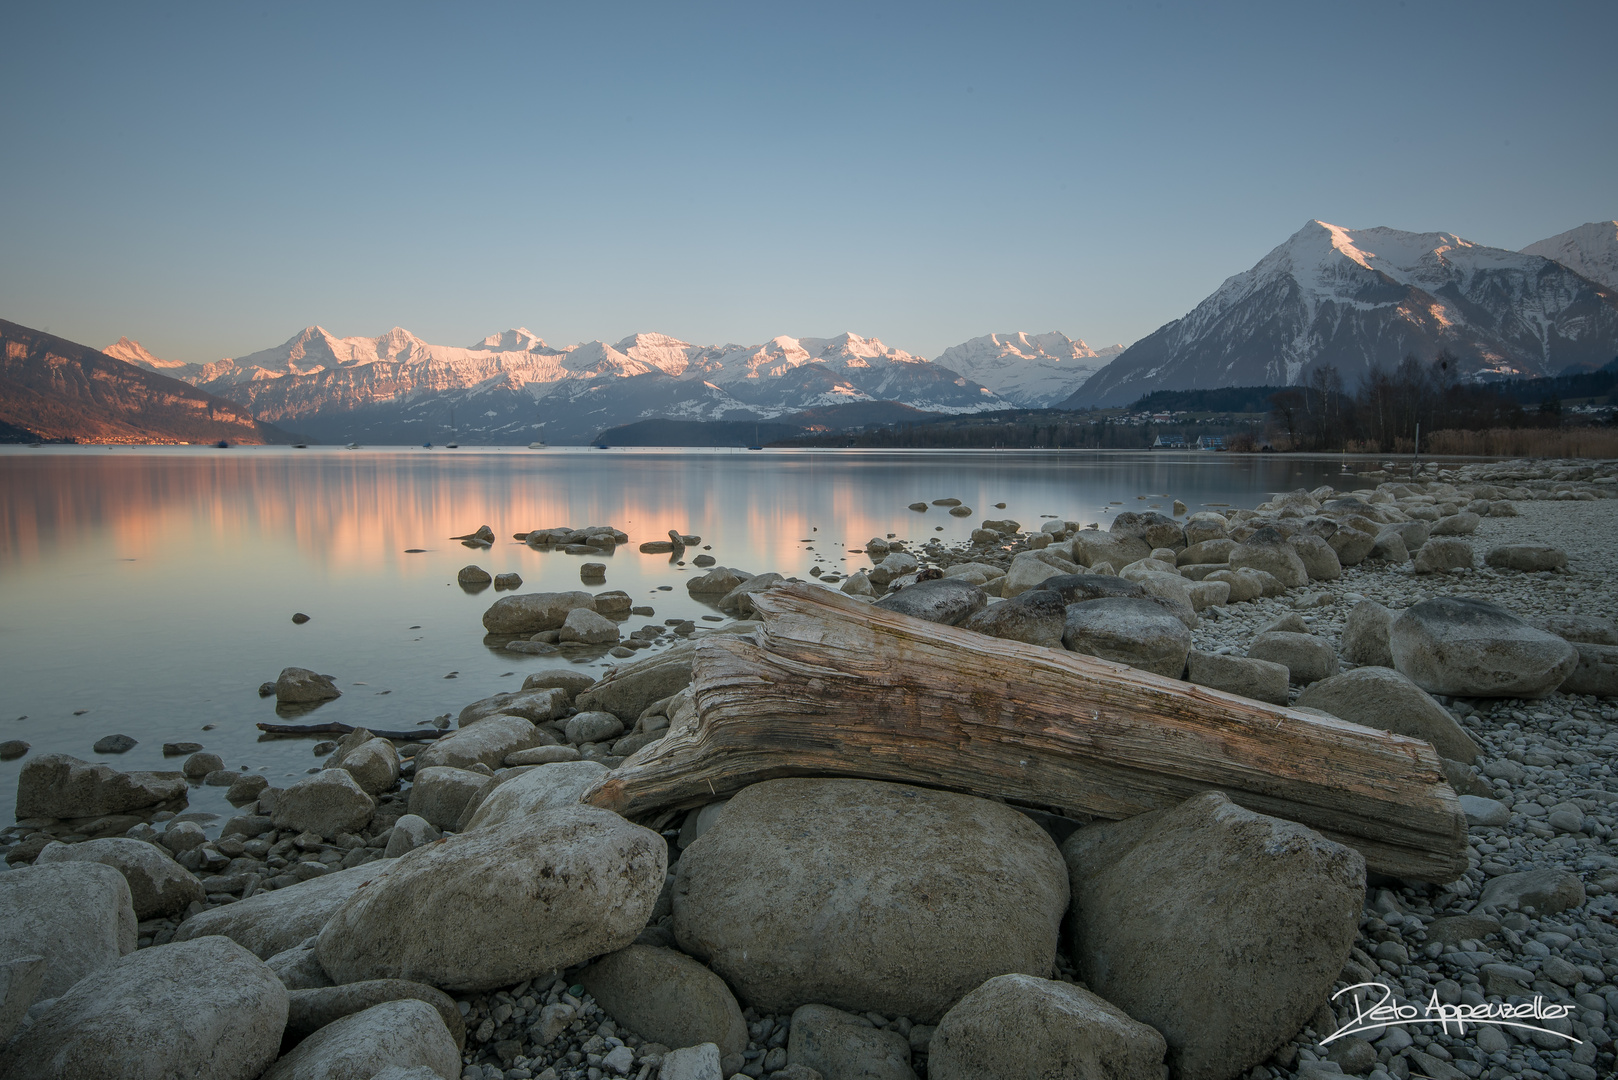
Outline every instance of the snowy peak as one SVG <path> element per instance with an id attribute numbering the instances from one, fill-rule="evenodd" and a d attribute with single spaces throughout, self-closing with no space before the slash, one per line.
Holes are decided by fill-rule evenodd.
<path id="1" fill-rule="evenodd" d="M 978 337 L 945 350 L 933 362 L 980 383 L 1013 404 L 1026 407 L 1044 407 L 1067 398 L 1124 348 L 1114 345 L 1098 353 L 1082 341 L 1054 331 L 1043 335 L 1024 332 L 994 333 Z"/>
<path id="2" fill-rule="evenodd" d="M 164 360 L 155 356 L 137 342 L 125 336 L 121 336 L 117 342 L 102 350 L 104 354 L 140 367 L 157 372 L 166 372 L 191 366 L 182 361 Z"/>
<path id="3" fill-rule="evenodd" d="M 1610 289 L 1618 290 L 1618 219 L 1586 224 L 1522 248 L 1522 253 L 1552 259 L 1581 275 Z"/>
<path id="4" fill-rule="evenodd" d="M 690 344 L 668 335 L 657 333 L 637 333 L 623 339 L 614 346 L 617 351 L 639 363 L 673 376 L 679 376 L 689 369 L 694 348 Z"/>
<path id="5" fill-rule="evenodd" d="M 491 334 L 469 348 L 474 351 L 497 352 L 545 352 L 550 351 L 545 341 L 524 327 L 516 327 L 497 334 Z"/>

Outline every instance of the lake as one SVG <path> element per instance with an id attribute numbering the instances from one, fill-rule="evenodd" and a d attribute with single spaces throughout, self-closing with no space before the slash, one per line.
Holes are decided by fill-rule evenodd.
<path id="1" fill-rule="evenodd" d="M 1274 492 L 1321 484 L 1363 485 L 1342 475 L 1342 460 L 1178 452 L 885 452 L 830 450 L 379 449 L 14 447 L 0 452 L 0 739 L 26 739 L 35 755 L 61 751 L 124 769 L 177 769 L 182 758 L 162 758 L 163 741 L 194 741 L 282 786 L 316 765 L 310 739 L 260 740 L 257 722 L 338 722 L 375 728 L 411 728 L 492 693 L 514 689 L 533 671 L 570 664 L 566 657 L 521 655 L 484 646 L 481 614 L 500 593 L 463 591 L 454 581 L 466 563 L 523 576 L 522 592 L 580 589 L 579 566 L 588 560 L 608 563 L 605 589 L 621 589 L 656 611 L 623 627 L 716 613 L 688 596 L 682 581 L 697 570 L 635 549 L 674 530 L 701 535 L 720 565 L 805 576 L 813 565 L 850 571 L 870 564 L 860 549 L 871 536 L 964 540 L 982 517 L 1009 517 L 1037 530 L 1044 514 L 1103 524 L 1122 509 L 1254 505 Z M 333 675 L 344 696 L 288 721 L 256 689 L 289 665 Z M 631 543 L 607 557 L 535 550 L 512 538 L 533 528 L 610 524 L 630 534 Z M 9 820 L 24 759 L 0 763 L 0 815 Z M 191 808 L 230 814 L 221 788 L 192 788 Z M 906 506 L 957 497 L 976 512 L 966 519 Z M 488 523 L 497 536 L 492 550 L 471 550 L 452 539 Z M 96 755 L 91 744 L 113 732 L 139 740 L 127 754 Z M 581 663 L 589 671 L 620 662 L 597 656 Z"/>

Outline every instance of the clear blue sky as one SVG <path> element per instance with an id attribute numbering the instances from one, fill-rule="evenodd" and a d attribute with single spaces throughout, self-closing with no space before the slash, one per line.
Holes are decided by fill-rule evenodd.
<path id="1" fill-rule="evenodd" d="M 0 316 L 100 347 L 127 333 L 164 357 L 201 361 L 268 348 L 314 322 L 342 335 L 375 335 L 399 324 L 434 342 L 461 344 L 521 323 L 556 344 L 658 329 L 702 344 L 855 331 L 928 356 L 986 331 L 1057 329 L 1095 344 L 1132 341 L 1181 314 L 1313 217 L 1344 225 L 1439 230 L 1513 249 L 1584 222 L 1618 217 L 1618 3 L 1314 3 L 1262 5 L 898 4 L 147 5 L 7 4 L 0 12 L 6 59 L 0 70 Z"/>

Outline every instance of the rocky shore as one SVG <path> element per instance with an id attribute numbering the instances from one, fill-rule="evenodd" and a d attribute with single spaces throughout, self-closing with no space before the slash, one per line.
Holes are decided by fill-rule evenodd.
<path id="1" fill-rule="evenodd" d="M 1120 507 L 1110 522 L 981 520 L 968 545 L 872 537 L 852 575 L 816 563 L 809 576 L 883 609 L 1001 639 L 1011 649 L 1085 653 L 1193 686 L 1421 740 L 1436 749 L 1469 853 L 1455 881 L 1413 881 L 1370 871 L 1357 848 L 1209 791 L 1119 821 L 940 788 L 936 782 L 783 775 L 635 821 L 598 806 L 600 786 L 699 724 L 703 641 L 769 632 L 751 600 L 791 577 L 729 568 L 702 554 L 685 586 L 731 621 L 618 629 L 635 611 L 623 592 L 511 593 L 483 617 L 492 645 L 535 654 L 609 648 L 624 662 L 600 679 L 561 668 L 531 674 L 519 690 L 478 699 L 421 735 L 354 730 L 328 744 L 320 771 L 281 789 L 197 747 L 176 772 L 128 773 L 55 753 L 25 760 L 0 887 L 0 1079 L 71 1076 L 528 1080 L 1105 1076 L 1123 1080 L 1573 1078 L 1612 1076 L 1618 1011 L 1618 628 L 1618 464 L 1505 462 L 1408 477 L 1359 476 L 1248 508 Z M 238 811 L 212 840 L 185 808 L 190 783 L 224 785 Z M 596 550 L 629 537 L 607 526 L 520 534 L 525 543 Z M 292 704 L 337 692 L 316 672 L 291 667 L 264 690 Z M 1429 1009 L 1478 1010 L 1520 1005 L 1524 1025 L 1443 1022 Z M 1416 1011 L 1388 1026 L 1353 1022 L 1384 995 Z M 912 521 L 974 512 L 946 499 L 911 505 Z M 701 537 L 673 532 L 641 550 L 678 557 Z"/>

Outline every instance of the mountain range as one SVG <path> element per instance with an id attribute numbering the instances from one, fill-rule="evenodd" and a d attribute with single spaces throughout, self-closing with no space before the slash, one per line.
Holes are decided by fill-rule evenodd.
<path id="1" fill-rule="evenodd" d="M 585 443 L 601 430 L 648 419 L 754 422 L 854 402 L 894 402 L 928 413 L 963 413 L 1050 402 L 1067 396 L 1122 346 L 1098 352 L 1061 334 L 996 334 L 974 339 L 933 361 L 849 332 L 832 338 L 777 337 L 758 345 L 699 346 L 657 333 L 635 334 L 611 345 L 598 340 L 557 348 L 525 328 L 510 329 L 465 347 L 433 345 L 398 327 L 376 338 L 338 338 L 316 325 L 272 349 L 207 364 L 185 364 L 158 359 L 127 337 L 110 346 L 107 353 L 240 403 L 255 415 L 322 441 L 435 442 L 454 436 L 470 442 L 525 442 L 543 425 L 543 438 L 556 443 Z"/>
<path id="2" fill-rule="evenodd" d="M 1126 404 L 1153 390 L 1298 384 L 1311 369 L 1334 364 L 1347 387 L 1355 386 L 1373 366 L 1392 368 L 1409 354 L 1428 361 L 1446 350 L 1459 361 L 1459 377 L 1480 379 L 1552 375 L 1600 367 L 1618 354 L 1618 287 L 1613 284 L 1618 257 L 1618 223 L 1585 225 L 1517 252 L 1475 244 L 1449 233 L 1412 233 L 1388 228 L 1348 229 L 1314 219 L 1247 271 L 1232 277 L 1190 312 L 1132 345 L 1061 404 L 1063 408 Z"/>

